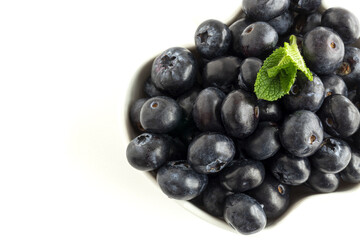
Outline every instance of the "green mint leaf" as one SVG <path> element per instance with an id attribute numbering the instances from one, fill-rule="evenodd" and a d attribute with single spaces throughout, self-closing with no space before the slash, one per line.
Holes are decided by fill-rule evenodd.
<path id="1" fill-rule="evenodd" d="M 308 78 L 311 82 L 313 78 L 312 74 L 306 66 L 305 62 L 302 57 L 298 49 L 296 41 L 296 37 L 292 35 L 290 38 L 290 44 L 285 42 L 284 46 L 277 49 L 265 60 L 263 65 L 259 72 L 258 71 L 257 78 L 255 84 L 255 93 L 259 99 L 263 99 L 269 101 L 274 101 L 280 98 L 289 93 L 290 90 L 296 79 L 297 71 L 303 72 Z"/>
<path id="2" fill-rule="evenodd" d="M 291 60 L 295 65 L 298 70 L 304 73 L 307 78 L 311 81 L 313 81 L 313 76 L 309 68 L 307 68 L 304 60 L 298 48 L 296 38 L 294 35 L 291 35 L 290 40 L 290 46 L 286 41 L 284 44 L 285 49 L 287 53 L 287 56 L 289 56 Z"/>

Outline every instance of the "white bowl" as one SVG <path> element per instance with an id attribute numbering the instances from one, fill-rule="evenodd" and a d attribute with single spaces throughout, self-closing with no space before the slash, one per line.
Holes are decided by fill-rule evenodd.
<path id="1" fill-rule="evenodd" d="M 334 202 L 338 201 L 345 201 L 353 195 L 355 198 L 360 200 L 359 188 L 360 186 L 354 186 L 344 185 L 339 188 L 337 192 L 332 194 L 315 194 L 304 187 L 294 194 L 297 196 L 293 199 L 289 208 L 284 215 L 275 221 L 268 224 L 264 231 L 275 230 L 272 226 L 282 223 L 283 218 L 294 214 L 298 220 L 292 219 L 294 224 L 299 224 L 299 222 L 304 222 L 306 218 L 300 218 L 301 212 L 308 214 L 313 211 L 312 209 L 309 213 L 302 205 L 306 197 L 306 202 L 313 203 L 316 210 L 316 206 L 323 207 L 333 208 Z M 144 98 L 143 87 L 145 80 L 149 77 L 153 60 L 160 53 L 156 53 L 146 61 L 140 64 L 131 81 L 127 82 L 127 92 L 126 96 L 121 96 L 123 104 L 120 116 L 126 119 L 120 121 L 120 129 L 126 129 L 126 132 L 127 144 L 138 135 L 132 126 L 129 119 L 129 111 L 132 103 L 143 96 Z M 222 220 L 216 218 L 195 206 L 195 205 L 187 201 L 173 200 L 168 201 L 174 201 L 181 205 L 181 206 L 195 215 L 216 226 L 229 231 L 235 231 L 227 224 Z M 339 6 L 339 1 L 327 1 L 323 1 L 322 10 L 323 10 L 329 7 Z M 155 179 L 154 176 L 149 173 L 145 172 L 146 177 L 153 183 L 155 188 L 159 188 Z M 229 25 L 237 19 L 242 14 L 237 11 L 230 19 L 232 19 L 226 23 Z M 182 46 L 193 51 L 195 46 L 184 45 Z M 360 214 L 360 206 L 354 211 Z M 360 47 L 360 41 L 356 44 Z M 193 35 L 188 37 L 192 39 Z M 167 198 L 165 194 L 163 198 Z M 313 214 L 317 214 L 315 211 Z"/>

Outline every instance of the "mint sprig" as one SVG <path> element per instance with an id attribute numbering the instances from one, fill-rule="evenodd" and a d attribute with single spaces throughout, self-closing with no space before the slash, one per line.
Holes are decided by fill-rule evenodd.
<path id="1" fill-rule="evenodd" d="M 269 101 L 274 101 L 280 98 L 289 93 L 290 90 L 296 79 L 297 73 L 299 71 L 303 72 L 307 78 L 311 81 L 313 80 L 313 76 L 309 68 L 307 68 L 304 60 L 297 46 L 296 38 L 293 34 L 290 38 L 290 44 L 285 41 L 284 46 L 277 49 L 265 60 L 263 65 L 259 72 L 258 71 L 257 78 L 255 84 L 255 92 L 258 98 L 259 99 L 263 99 Z"/>

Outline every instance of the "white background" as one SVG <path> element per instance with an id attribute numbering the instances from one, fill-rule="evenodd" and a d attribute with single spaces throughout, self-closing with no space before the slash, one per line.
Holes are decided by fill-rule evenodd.
<path id="1" fill-rule="evenodd" d="M 196 27 L 204 20 L 212 18 L 226 22 L 238 11 L 241 0 L 204 1 L 200 0 L 167 1 L 163 0 L 141 1 L 80 0 L 44 1 L 2 0 L 0 4 L 0 239 L 197 239 L 300 239 L 310 237 L 354 239 L 358 231 L 360 189 L 349 192 L 317 196 L 302 202 L 279 224 L 256 235 L 245 237 L 214 226 L 196 217 L 165 196 L 143 174 L 129 167 L 124 153 L 127 143 L 123 111 L 126 91 L 136 69 L 146 60 L 169 47 L 192 44 Z M 359 10 L 360 5 L 352 0 L 334 1 L 353 10 Z"/>

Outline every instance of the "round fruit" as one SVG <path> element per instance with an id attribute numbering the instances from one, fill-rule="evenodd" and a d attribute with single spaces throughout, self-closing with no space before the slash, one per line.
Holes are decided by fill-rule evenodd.
<path id="1" fill-rule="evenodd" d="M 180 107 L 175 100 L 171 98 L 163 96 L 158 96 L 160 97 L 156 97 L 148 99 L 143 105 L 140 112 L 140 121 L 142 126 L 147 132 L 160 133 L 167 133 L 173 130 L 177 127 L 181 120 L 182 116 L 182 111 Z"/>
<path id="2" fill-rule="evenodd" d="M 354 134 L 358 130 L 360 123 L 360 115 L 359 111 L 353 103 L 347 98 L 341 95 L 332 95 L 327 97 L 318 113 L 318 117 L 319 116 L 323 124 L 325 131 L 334 136 L 345 138 L 350 136 Z"/>
<path id="3" fill-rule="evenodd" d="M 301 110 L 289 115 L 284 121 L 282 126 L 280 130 L 280 139 L 283 147 L 292 154 L 298 157 L 306 157 L 311 155 L 315 153 L 320 146 L 323 141 L 323 129 L 322 124 L 320 120 L 317 115 L 312 112 L 305 110 Z"/>
<path id="4" fill-rule="evenodd" d="M 343 60 L 345 51 L 344 43 L 343 42 L 339 35 L 332 30 L 328 28 L 322 27 L 317 27 L 309 32 L 304 36 L 303 45 L 303 56 L 306 62 L 307 66 L 313 71 L 318 74 L 329 74 L 333 73 Z"/>
<path id="5" fill-rule="evenodd" d="M 223 23 L 217 20 L 212 19 L 204 22 L 200 24 L 196 31 L 195 36 L 195 44 L 198 51 L 202 56 L 207 59 L 211 59 L 216 57 L 223 56 L 228 50 L 230 46 L 231 40 L 231 33 L 229 28 Z"/>
<path id="6" fill-rule="evenodd" d="M 189 200 L 193 199 L 198 196 L 204 191 L 206 187 L 208 182 L 208 178 L 206 174 L 201 174 L 193 170 L 186 161 L 173 161 L 169 162 L 158 170 L 157 174 L 156 179 L 161 189 L 169 198 L 173 198 L 179 200 Z"/>
<path id="7" fill-rule="evenodd" d="M 227 96 L 223 102 L 221 110 L 222 119 L 224 126 L 226 130 L 229 135 L 238 138 L 245 138 L 252 134 L 255 130 L 258 124 L 259 118 L 259 109 L 257 104 L 257 100 L 255 95 L 250 93 L 243 90 L 237 90 L 232 92 Z"/>
<path id="8" fill-rule="evenodd" d="M 267 221 L 266 215 L 261 205 L 254 199 L 245 194 L 239 193 L 227 197 L 225 204 L 224 214 L 224 218 L 227 223 L 233 228 L 240 233 L 245 234 L 252 234 L 260 231 L 265 228 Z"/>
<path id="9" fill-rule="evenodd" d="M 343 40 L 344 44 L 348 45 L 353 43 L 359 38 L 360 34 L 360 27 L 358 18 L 354 14 L 347 10 L 342 8 L 329 8 L 323 13 L 322 18 L 322 26 L 331 28 L 337 32 Z"/>
<path id="10" fill-rule="evenodd" d="M 290 5 L 290 1 L 288 0 L 243 0 L 242 4 L 243 10 L 244 11 L 246 15 L 252 19 L 259 21 L 268 21 L 280 15 L 288 9 Z"/>
<path id="11" fill-rule="evenodd" d="M 197 67 L 194 56 L 192 54 L 188 49 L 178 47 L 174 47 L 166 50 L 155 59 L 152 66 L 151 77 L 153 84 L 161 91 L 167 92 L 173 96 L 178 96 L 192 87 L 195 81 L 197 72 Z"/>
<path id="12" fill-rule="evenodd" d="M 215 173 L 220 171 L 228 164 L 233 160 L 235 153 L 235 146 L 232 140 L 226 136 L 221 134 L 213 133 L 204 133 L 199 136 L 190 143 L 188 150 L 188 160 L 190 164 L 197 172 L 206 174 Z"/>

